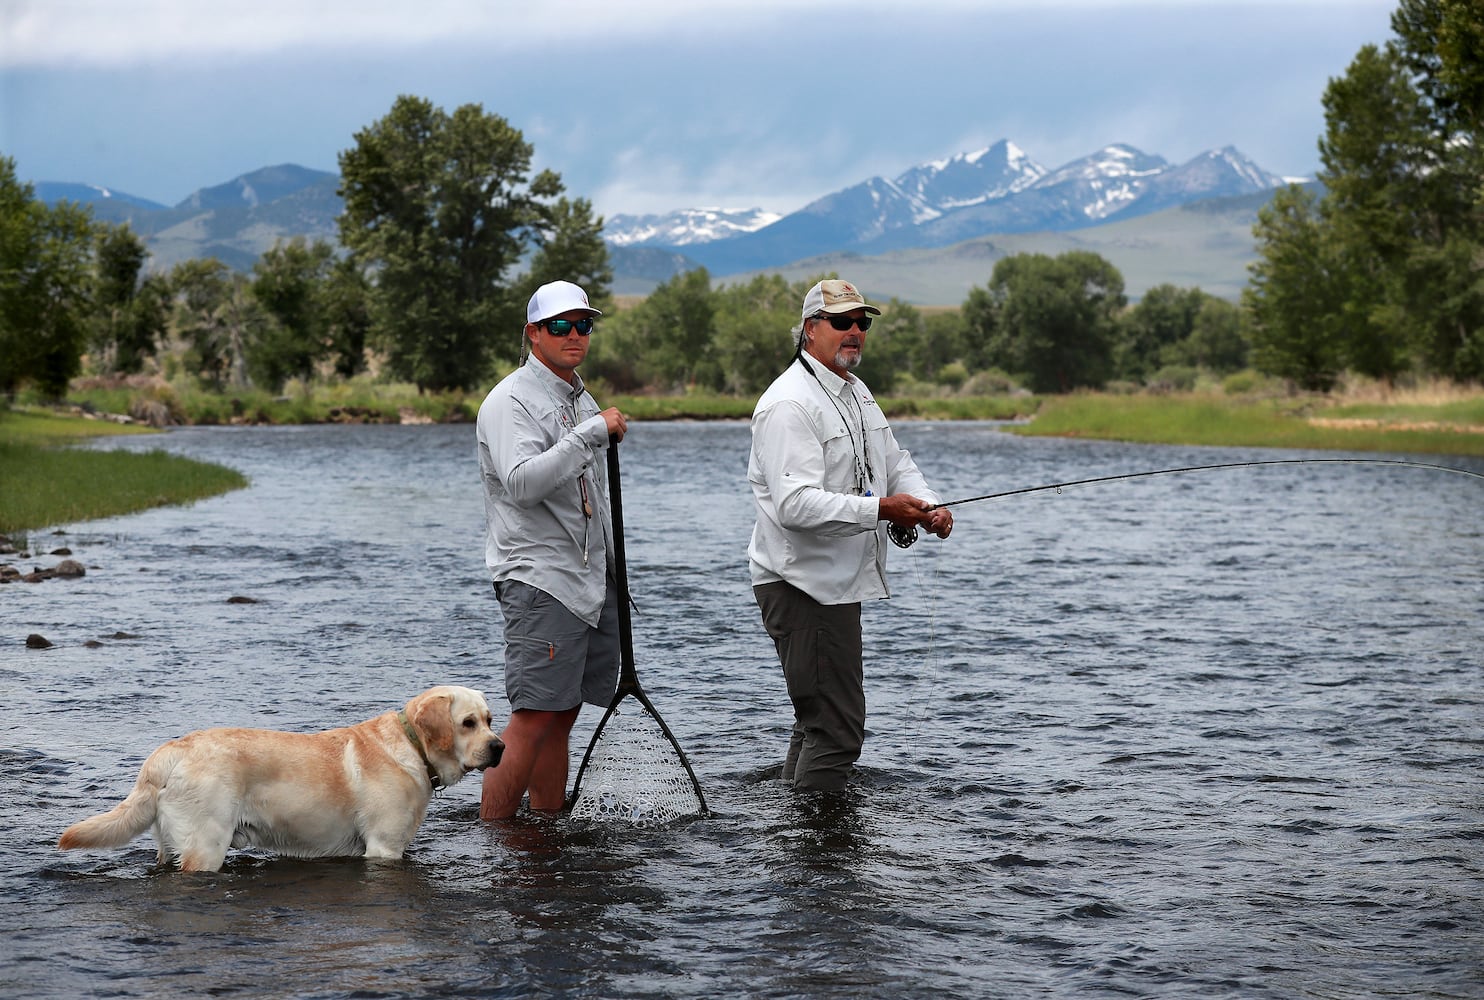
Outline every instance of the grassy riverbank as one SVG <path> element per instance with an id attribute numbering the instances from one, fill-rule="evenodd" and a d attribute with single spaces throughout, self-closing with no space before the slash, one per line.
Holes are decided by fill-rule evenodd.
<path id="1" fill-rule="evenodd" d="M 1007 428 L 1011 433 L 1092 438 L 1148 443 L 1386 452 L 1484 457 L 1484 388 L 1431 384 L 1400 389 L 1362 383 L 1332 395 L 1296 395 L 1257 387 L 1184 393 L 1081 393 L 1057 397 L 953 395 L 880 399 L 884 411 L 894 419 L 1025 421 Z M 133 512 L 165 504 L 190 502 L 247 485 L 236 471 L 160 453 L 101 452 L 64 447 L 79 438 L 110 433 L 139 433 L 142 429 L 93 420 L 0 409 L 0 534 Z M 180 392 L 156 379 L 133 385 L 77 386 L 71 400 L 101 412 L 132 413 L 136 419 L 165 415 L 169 422 L 199 424 L 369 422 L 400 423 L 472 422 L 483 395 L 419 394 L 410 387 L 367 383 L 301 388 L 284 396 Z M 744 420 L 751 414 L 753 399 L 712 395 L 624 396 L 602 394 L 604 405 L 617 405 L 634 420 Z"/>
<path id="2" fill-rule="evenodd" d="M 1146 443 L 1390 452 L 1484 457 L 1484 393 L 1478 390 L 1430 396 L 1397 393 L 1388 398 L 1305 397 L 1231 398 L 1215 394 L 1129 395 L 1082 394 L 1046 399 L 1030 424 L 1013 430 L 1021 434 L 1093 438 Z"/>
<path id="3" fill-rule="evenodd" d="M 248 480 L 235 470 L 155 451 L 143 453 L 98 451 L 67 447 L 85 438 L 117 433 L 144 433 L 143 429 L 78 418 L 0 409 L 0 534 L 10 535 L 60 524 L 131 513 L 163 505 L 187 503 L 246 486 Z"/>

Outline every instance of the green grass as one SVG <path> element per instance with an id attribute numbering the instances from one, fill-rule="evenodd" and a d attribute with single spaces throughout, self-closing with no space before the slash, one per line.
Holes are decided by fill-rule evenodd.
<path id="1" fill-rule="evenodd" d="M 472 421 L 482 396 L 471 397 L 461 392 L 421 393 L 412 385 L 378 383 L 362 376 L 348 381 L 308 384 L 292 380 L 278 396 L 253 388 L 218 391 L 205 389 L 187 380 L 140 379 L 124 384 L 93 379 L 79 380 L 68 392 L 68 401 L 105 413 L 130 414 L 143 418 L 148 414 L 166 414 L 170 423 L 212 426 L 238 424 L 290 425 L 347 422 L 376 423 Z"/>
<path id="2" fill-rule="evenodd" d="M 1309 423 L 1309 416 L 1350 418 L 1341 408 L 1326 408 L 1314 414 L 1312 401 L 1283 399 L 1253 400 L 1198 394 L 1121 396 L 1090 393 L 1046 399 L 1032 423 L 1013 431 L 1031 435 L 1082 437 L 1148 443 L 1421 453 L 1484 456 L 1484 434 L 1444 430 L 1391 428 L 1383 426 L 1397 418 L 1397 407 L 1383 406 L 1368 415 L 1384 420 L 1382 426 L 1321 426 Z M 1406 407 L 1406 422 L 1442 421 L 1436 407 Z M 1474 403 L 1448 404 L 1449 422 L 1482 426 L 1484 418 L 1459 419 Z"/>
<path id="3" fill-rule="evenodd" d="M 131 513 L 163 505 L 188 503 L 246 486 L 248 480 L 235 470 L 155 451 L 145 453 L 89 451 L 65 446 L 86 438 L 114 433 L 140 433 L 136 429 L 76 418 L 0 410 L 0 533 L 6 534 Z"/>

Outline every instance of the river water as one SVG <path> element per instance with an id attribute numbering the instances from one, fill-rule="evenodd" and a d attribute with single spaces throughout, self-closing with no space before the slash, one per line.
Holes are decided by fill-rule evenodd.
<path id="1" fill-rule="evenodd" d="M 533 818 L 480 824 L 477 774 L 437 797 L 404 862 L 296 861 L 236 852 L 219 875 L 156 871 L 151 837 L 111 852 L 57 852 L 60 830 L 123 797 L 143 757 L 165 739 L 212 724 L 315 730 L 371 718 L 435 682 L 480 687 L 504 715 L 498 616 L 482 564 L 481 509 L 472 427 L 198 428 L 97 446 L 164 450 L 231 465 L 251 476 L 252 487 L 190 506 L 74 525 L 29 539 L 39 553 L 65 544 L 89 568 L 85 579 L 0 586 L 0 690 L 6 702 L 0 832 L 0 996 L 863 997 L 1484 997 L 1484 483 L 1425 470 L 1361 464 L 1272 466 L 1148 478 L 959 507 L 954 536 L 891 552 L 893 599 L 866 607 L 868 738 L 856 781 L 843 797 L 798 798 L 776 781 L 790 710 L 747 583 L 746 425 L 637 423 L 621 447 L 638 674 L 692 761 L 715 815 L 657 830 Z M 1017 438 L 990 424 L 900 423 L 899 435 L 946 498 L 1153 469 L 1304 454 Z M 599 714 L 587 709 L 578 725 L 575 756 Z M 26 650 L 27 633 L 47 636 L 53 649 Z M 1478 460 L 1437 460 L 1483 472 Z"/>

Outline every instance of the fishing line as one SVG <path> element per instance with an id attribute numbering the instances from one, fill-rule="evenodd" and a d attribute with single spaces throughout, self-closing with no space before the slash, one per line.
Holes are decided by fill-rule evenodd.
<path id="1" fill-rule="evenodd" d="M 1140 478 L 1217 470 L 1266 466 L 1316 464 L 1354 464 L 1383 465 L 1421 469 L 1456 474 L 1484 480 L 1484 474 L 1452 466 L 1398 459 L 1328 458 L 1259 460 L 1191 466 L 1112 475 L 1016 489 L 942 502 L 928 507 L 927 511 L 1053 490 L 1059 493 L 1067 489 Z M 888 528 L 889 537 L 898 547 L 907 548 L 917 540 L 918 534 L 916 527 L 893 525 Z"/>
<path id="2" fill-rule="evenodd" d="M 928 668 L 926 679 L 928 692 L 935 691 L 938 687 L 938 665 L 936 641 L 936 614 L 938 603 L 938 561 L 941 556 L 941 552 L 935 554 L 932 560 L 931 579 L 925 583 L 920 563 L 920 553 L 912 559 L 919 593 L 928 595 L 928 631 L 926 663 Z M 916 717 L 920 720 L 926 718 L 934 700 L 929 695 L 915 711 Z M 920 677 L 917 687 L 921 687 L 922 681 Z"/>

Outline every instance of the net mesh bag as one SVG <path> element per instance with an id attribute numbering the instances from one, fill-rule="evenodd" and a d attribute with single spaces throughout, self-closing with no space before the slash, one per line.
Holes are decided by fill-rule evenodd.
<path id="1" fill-rule="evenodd" d="M 661 722 L 635 700 L 629 698 L 628 703 L 608 715 L 594 737 L 571 810 L 572 818 L 611 822 L 624 822 L 639 827 L 663 826 L 679 818 L 704 813 L 705 806 L 680 752 L 663 731 Z"/>

